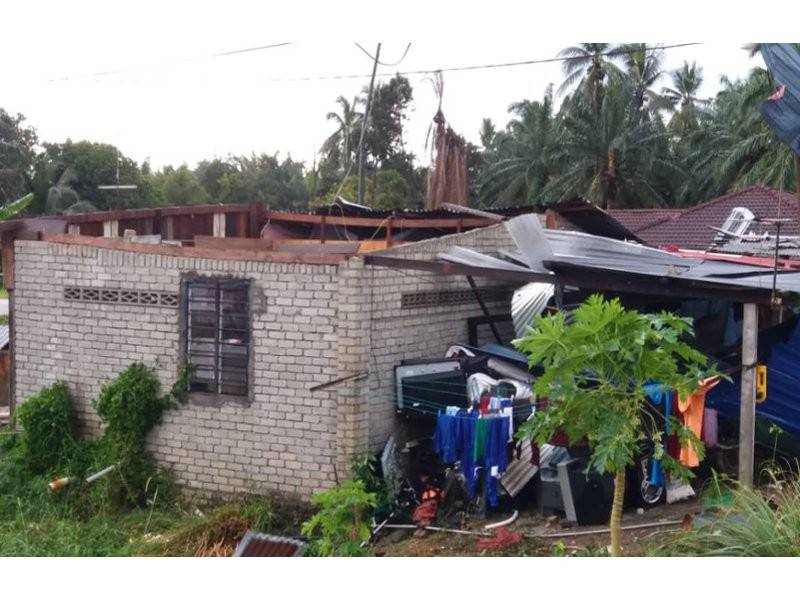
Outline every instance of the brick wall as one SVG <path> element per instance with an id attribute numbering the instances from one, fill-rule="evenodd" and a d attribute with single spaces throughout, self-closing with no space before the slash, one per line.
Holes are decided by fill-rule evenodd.
<path id="1" fill-rule="evenodd" d="M 336 267 L 173 257 L 107 250 L 86 246 L 17 240 L 15 305 L 16 395 L 17 403 L 58 379 L 67 381 L 76 396 L 81 423 L 88 434 L 97 434 L 100 424 L 90 404 L 104 384 L 135 360 L 154 365 L 164 388 L 177 377 L 181 344 L 178 307 L 75 301 L 64 299 L 64 287 L 121 288 L 144 292 L 179 293 L 181 273 L 194 272 L 200 275 L 232 275 L 252 280 L 253 291 L 252 314 L 254 369 L 252 403 L 248 406 L 227 404 L 217 407 L 188 404 L 168 413 L 148 442 L 155 457 L 173 469 L 181 485 L 213 492 L 274 491 L 305 497 L 333 483 L 337 451 L 351 451 L 353 446 L 337 447 L 337 421 L 341 416 L 335 391 L 308 392 L 309 387 L 338 377 L 335 323 Z"/>
<path id="2" fill-rule="evenodd" d="M 458 304 L 402 308 L 403 293 L 470 289 L 464 277 L 444 277 L 430 273 L 367 267 L 359 256 L 338 267 L 204 259 L 143 254 L 78 245 L 17 240 L 15 301 L 16 399 L 17 403 L 58 379 L 66 381 L 77 398 L 80 421 L 87 434 L 98 434 L 100 423 L 91 405 L 103 385 L 135 360 L 155 366 L 163 387 L 171 384 L 177 375 L 181 353 L 180 308 L 171 306 L 93 302 L 65 299 L 65 288 L 123 289 L 154 294 L 179 294 L 182 274 L 234 276 L 252 280 L 253 377 L 251 405 L 227 404 L 216 407 L 190 403 L 166 414 L 148 442 L 155 458 L 173 469 L 180 485 L 212 492 L 275 491 L 304 498 L 348 475 L 352 456 L 369 448 L 379 449 L 391 434 L 395 423 L 393 369 L 404 358 L 441 357 L 452 343 L 467 343 L 467 318 L 484 314 L 471 296 Z M 455 245 L 486 251 L 514 248 L 503 224 L 390 249 L 385 254 L 426 260 Z M 310 393 L 308 387 L 368 370 L 369 378 Z M 508 303 L 488 302 L 491 313 L 508 313 Z M 477 280 L 478 287 L 499 287 L 503 282 Z M 500 327 L 506 339 L 512 338 L 510 323 Z M 493 340 L 486 327 L 483 341 Z"/>
<path id="3" fill-rule="evenodd" d="M 469 290 L 465 276 L 442 276 L 427 272 L 370 267 L 360 270 L 364 297 L 363 304 L 371 308 L 362 312 L 358 325 L 362 341 L 356 361 L 366 366 L 371 375 L 361 386 L 362 399 L 369 412 L 368 443 L 372 450 L 380 449 L 392 433 L 395 423 L 393 368 L 404 359 L 432 357 L 441 358 L 451 344 L 468 342 L 467 318 L 484 315 L 472 296 L 464 303 L 429 307 L 401 308 L 401 298 L 404 293 L 444 290 Z M 391 256 L 419 259 L 434 259 L 438 253 L 456 246 L 487 252 L 510 250 L 515 247 L 503 224 L 396 247 L 380 253 Z M 501 314 L 510 312 L 510 304 L 503 302 L 489 302 L 488 307 L 491 314 Z M 479 280 L 475 280 L 478 287 L 520 286 L 496 281 Z M 513 327 L 509 323 L 499 326 L 504 339 L 511 339 Z M 488 329 L 482 327 L 483 338 L 479 342 L 495 341 Z"/>

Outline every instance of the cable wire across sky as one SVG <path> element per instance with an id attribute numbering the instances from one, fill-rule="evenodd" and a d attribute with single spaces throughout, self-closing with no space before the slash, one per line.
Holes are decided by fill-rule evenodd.
<path id="1" fill-rule="evenodd" d="M 50 79 L 49 82 L 59 82 L 98 78 L 131 72 L 171 66 L 177 66 L 188 63 L 260 51 L 293 45 L 290 41 L 240 49 L 180 60 L 136 67 L 128 67 L 75 76 L 70 76 Z M 429 75 L 438 72 L 458 72 L 517 67 L 568 61 L 572 57 L 557 56 L 548 58 L 433 68 L 378 73 L 376 77 L 389 77 L 397 75 Z M 357 73 L 343 74 L 257 78 L 261 82 L 297 82 L 358 79 L 369 79 L 372 73 Z M 655 51 L 703 45 L 699 42 L 660 45 L 647 47 L 645 51 Z M 412 43 L 408 43 L 404 52 L 400 59 L 394 63 L 378 63 L 384 66 L 395 66 L 401 63 L 407 55 Z M 634 52 L 629 50 L 613 50 L 600 54 L 604 56 L 620 56 Z M 355 45 L 370 58 L 375 58 L 357 42 Z"/>

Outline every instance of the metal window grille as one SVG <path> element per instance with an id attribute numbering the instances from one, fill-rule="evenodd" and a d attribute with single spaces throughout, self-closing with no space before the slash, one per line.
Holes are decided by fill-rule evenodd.
<path id="1" fill-rule="evenodd" d="M 186 356 L 193 369 L 190 385 L 190 391 L 240 396 L 247 395 L 249 381 L 250 325 L 249 282 L 240 280 L 220 279 L 187 280 L 185 288 L 185 331 Z"/>

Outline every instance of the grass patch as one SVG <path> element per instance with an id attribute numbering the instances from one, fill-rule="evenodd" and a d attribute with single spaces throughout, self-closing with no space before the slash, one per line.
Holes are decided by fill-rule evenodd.
<path id="1" fill-rule="evenodd" d="M 800 482 L 795 474 L 771 473 L 771 482 L 759 489 L 737 488 L 733 482 L 727 482 L 716 479 L 709 492 L 711 509 L 695 518 L 693 529 L 672 535 L 650 550 L 649 554 L 660 556 L 800 556 Z"/>
<path id="2" fill-rule="evenodd" d="M 0 299 L 8 299 L 9 296 L 8 291 L 8 290 L 4 288 L 0 288 Z"/>

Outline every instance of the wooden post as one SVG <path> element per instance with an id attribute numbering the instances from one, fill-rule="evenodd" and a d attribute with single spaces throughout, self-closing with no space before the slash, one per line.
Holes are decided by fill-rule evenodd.
<path id="1" fill-rule="evenodd" d="M 162 232 L 162 238 L 168 240 L 174 240 L 175 238 L 174 217 L 170 215 L 165 217 L 165 221 L 164 226 Z"/>
<path id="2" fill-rule="evenodd" d="M 226 237 L 226 213 L 213 213 L 213 237 L 217 237 L 222 238 Z"/>
<path id="3" fill-rule="evenodd" d="M 67 225 L 67 234 L 70 235 L 80 235 L 80 224 L 75 223 L 71 223 Z"/>
<path id="4" fill-rule="evenodd" d="M 119 237 L 119 221 L 115 219 L 103 221 L 103 237 Z"/>
<path id="5" fill-rule="evenodd" d="M 739 465 L 738 472 L 740 485 L 747 486 L 752 486 L 753 481 L 754 463 L 755 413 L 755 378 L 757 354 L 758 319 L 757 304 L 748 303 L 744 305 L 744 312 L 742 346 L 742 364 L 740 418 L 739 449 Z"/>
<path id="6" fill-rule="evenodd" d="M 393 220 L 394 216 L 389 216 L 387 220 L 386 231 L 386 247 L 388 248 L 392 247 L 392 240 Z"/>

